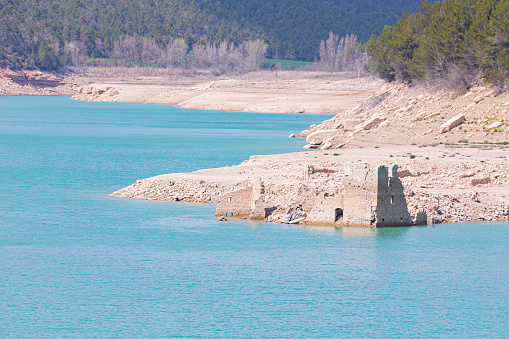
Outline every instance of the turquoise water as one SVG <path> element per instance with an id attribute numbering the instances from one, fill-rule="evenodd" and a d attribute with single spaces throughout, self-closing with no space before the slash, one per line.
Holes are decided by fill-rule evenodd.
<path id="1" fill-rule="evenodd" d="M 186 110 L 168 106 L 74 102 L 65 97 L 0 97 L 0 337 L 304 337 L 374 337 L 378 338 L 437 337 L 449 338 L 506 337 L 509 330 L 509 223 L 476 223 L 388 229 L 311 228 L 259 223 L 219 223 L 214 217 L 215 206 L 111 199 L 105 195 L 142 178 L 164 173 L 238 164 L 252 155 L 300 150 L 305 141 L 286 137 L 322 120 L 325 116 L 261 114 Z"/>

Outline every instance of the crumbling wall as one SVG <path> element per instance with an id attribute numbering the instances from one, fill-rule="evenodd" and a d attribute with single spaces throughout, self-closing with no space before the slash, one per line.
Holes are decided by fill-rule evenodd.
<path id="1" fill-rule="evenodd" d="M 253 205 L 253 186 L 245 188 L 242 188 L 232 192 L 227 192 L 222 195 L 216 209 L 216 216 L 220 216 L 247 217 L 251 214 Z"/>
<path id="2" fill-rule="evenodd" d="M 265 207 L 265 189 L 263 181 L 259 177 L 259 179 L 255 181 L 253 185 L 252 196 L 252 201 L 251 212 L 248 219 L 257 220 L 264 220 L 266 216 Z"/>
<path id="3" fill-rule="evenodd" d="M 350 226 L 375 226 L 375 210 L 377 202 L 378 178 L 379 171 L 378 168 L 374 169 L 369 167 L 367 163 L 347 163 L 345 166 L 345 178 L 344 185 L 345 189 L 344 204 L 344 209 L 343 224 Z"/>
<path id="4" fill-rule="evenodd" d="M 263 182 L 261 179 L 255 181 L 252 185 L 246 188 L 241 188 L 234 191 L 224 193 L 221 197 L 216 209 L 216 216 L 218 217 L 222 216 L 243 217 L 255 220 L 264 220 L 266 216 L 265 207 L 265 190 Z"/>
<path id="5" fill-rule="evenodd" d="M 341 226 L 343 225 L 344 209 L 344 196 L 325 198 L 322 193 L 321 198 L 322 199 L 318 198 L 314 206 L 307 216 L 306 223 L 314 225 L 332 225 Z"/>
<path id="6" fill-rule="evenodd" d="M 345 166 L 345 180 L 344 217 L 343 221 L 345 225 L 354 226 L 387 227 L 396 226 L 409 226 L 414 223 L 409 213 L 402 183 L 398 176 L 398 166 L 394 165 L 389 169 L 388 167 L 381 165 L 375 168 L 370 168 L 367 163 L 347 163 Z M 422 215 L 418 216 L 422 219 Z"/>
<path id="7" fill-rule="evenodd" d="M 393 165 L 390 169 L 391 174 L 389 177 L 389 169 L 384 166 L 378 166 L 378 178 L 377 199 L 375 212 L 376 220 L 376 227 L 399 226 L 409 226 L 413 224 L 412 218 L 409 213 L 402 183 L 398 176 L 398 165 Z"/>

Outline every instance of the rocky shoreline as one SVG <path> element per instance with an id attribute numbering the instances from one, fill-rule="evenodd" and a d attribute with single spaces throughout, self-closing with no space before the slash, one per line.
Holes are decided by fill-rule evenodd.
<path id="1" fill-rule="evenodd" d="M 459 93 L 425 85 L 411 86 L 399 84 L 386 84 L 370 98 L 352 109 L 339 112 L 333 118 L 302 132 L 299 136 L 306 137 L 308 151 L 270 156 L 254 156 L 237 166 L 177 174 L 168 174 L 142 180 L 111 195 L 117 197 L 166 201 L 181 201 L 219 204 L 221 196 L 253 186 L 257 180 L 263 180 L 267 222 L 308 224 L 310 212 L 319 199 L 326 200 L 341 197 L 345 190 L 344 165 L 349 162 L 365 162 L 370 166 L 399 164 L 398 174 L 404 187 L 404 194 L 411 217 L 415 219 L 419 211 L 426 211 L 428 223 L 449 223 L 475 221 L 498 221 L 509 220 L 509 163 L 507 157 L 509 153 L 509 92 L 500 93 L 481 85 L 473 86 L 470 90 Z"/>
<path id="2" fill-rule="evenodd" d="M 15 71 L 7 69 L 0 69 L 0 95 L 72 95 L 75 93 L 75 89 L 80 86 L 75 81 L 75 77 L 71 75 L 53 74 L 54 73 L 27 70 Z"/>
<path id="3" fill-rule="evenodd" d="M 265 220 L 270 222 L 306 224 L 306 218 L 309 211 L 309 202 L 322 193 L 326 197 L 338 196 L 344 192 L 344 176 L 343 165 L 349 161 L 366 161 L 371 164 L 399 164 L 399 175 L 403 183 L 409 212 L 413 216 L 423 209 L 428 213 L 428 222 L 441 223 L 452 223 L 456 222 L 509 220 L 509 168 L 504 158 L 496 158 L 507 153 L 505 148 L 489 151 L 491 158 L 500 160 L 482 164 L 472 160 L 464 160 L 479 155 L 480 150 L 471 148 L 455 149 L 440 147 L 434 148 L 432 153 L 422 148 L 415 147 L 411 150 L 416 158 L 408 158 L 396 149 L 386 150 L 373 149 L 364 151 L 359 155 L 359 149 L 346 149 L 337 155 L 322 152 L 294 153 L 281 155 L 255 156 L 237 166 L 204 170 L 188 173 L 168 174 L 137 181 L 133 185 L 119 190 L 110 195 L 116 197 L 163 201 L 208 203 L 217 204 L 223 194 L 252 185 L 255 180 L 262 178 L 265 186 L 265 201 L 270 213 Z M 444 153 L 448 154 L 450 150 L 459 150 L 455 158 L 443 157 Z M 426 160 L 425 155 L 431 156 L 433 161 Z M 309 173 L 310 165 L 314 170 Z"/>
<path id="4" fill-rule="evenodd" d="M 299 136 L 306 138 L 308 149 L 336 149 L 349 145 L 355 146 L 360 143 L 370 143 L 374 145 L 405 145 L 414 144 L 423 145 L 437 143 L 493 143 L 509 141 L 509 91 L 501 92 L 481 84 L 473 85 L 470 89 L 461 91 L 447 91 L 440 87 L 423 84 L 410 86 L 402 84 L 393 83 L 385 85 L 369 99 L 353 109 L 338 113 L 333 118 L 302 132 Z"/>

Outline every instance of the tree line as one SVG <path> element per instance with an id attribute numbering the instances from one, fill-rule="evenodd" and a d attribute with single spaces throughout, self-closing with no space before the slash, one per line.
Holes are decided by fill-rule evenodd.
<path id="1" fill-rule="evenodd" d="M 369 67 L 382 78 L 391 81 L 397 80 L 409 82 L 418 80 L 442 78 L 451 81 L 453 85 L 468 86 L 474 78 L 480 74 L 485 82 L 492 83 L 502 87 L 508 85 L 509 75 L 509 0 L 444 0 L 433 4 L 426 1 L 422 2 L 418 13 L 408 14 L 399 19 L 396 25 L 384 27 L 381 36 L 371 38 L 367 44 L 367 52 L 370 58 Z"/>
<path id="2" fill-rule="evenodd" d="M 176 40 L 184 40 L 189 52 L 196 46 L 220 46 L 224 41 L 229 45 L 239 46 L 245 41 L 263 40 L 268 44 L 267 56 L 272 58 L 313 61 L 319 57 L 317 46 L 331 29 L 342 36 L 354 32 L 365 42 L 373 33 L 379 32 L 384 25 L 393 23 L 404 11 L 413 10 L 420 0 L 410 0 L 403 3 L 399 0 L 226 0 L 121 0 L 113 2 L 106 0 L 0 0 L 0 66 L 15 68 L 59 69 L 66 64 L 68 51 L 77 50 L 72 44 L 85 44 L 79 50 L 87 59 L 112 58 L 128 36 L 138 40 L 151 39 L 164 50 Z M 73 54 L 75 61 L 80 56 Z"/>

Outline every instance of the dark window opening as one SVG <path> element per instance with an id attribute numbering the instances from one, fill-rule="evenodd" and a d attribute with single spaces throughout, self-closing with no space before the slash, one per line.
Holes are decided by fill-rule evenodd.
<path id="1" fill-rule="evenodd" d="M 229 202 L 231 202 L 232 198 L 233 197 L 228 197 L 227 200 Z"/>
<path id="2" fill-rule="evenodd" d="M 338 221 L 342 218 L 343 218 L 343 209 L 340 208 L 336 208 L 335 211 L 335 219 L 336 223 Z"/>
<path id="3" fill-rule="evenodd" d="M 391 204 L 394 204 L 394 196 L 391 196 Z"/>

